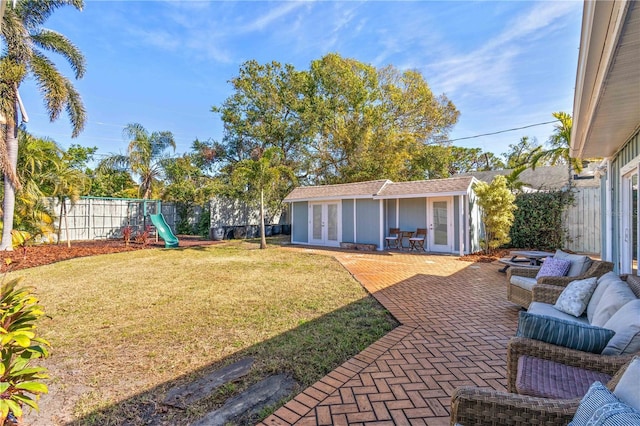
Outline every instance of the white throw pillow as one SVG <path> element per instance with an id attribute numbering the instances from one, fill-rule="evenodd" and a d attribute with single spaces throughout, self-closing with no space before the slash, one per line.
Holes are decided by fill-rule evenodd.
<path id="1" fill-rule="evenodd" d="M 554 307 L 559 310 L 568 314 L 578 317 L 582 315 L 587 307 L 588 302 L 596 287 L 598 278 L 594 277 L 583 279 L 570 282 L 558 298 Z"/>

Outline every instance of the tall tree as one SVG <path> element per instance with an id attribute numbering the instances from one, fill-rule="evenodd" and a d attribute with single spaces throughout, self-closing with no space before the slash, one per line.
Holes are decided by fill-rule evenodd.
<path id="1" fill-rule="evenodd" d="M 129 141 L 127 154 L 114 154 L 103 159 L 99 164 L 98 171 L 105 172 L 109 170 L 130 171 L 139 178 L 139 196 L 146 200 L 151 197 L 153 185 L 160 182 L 164 172 L 162 166 L 163 162 L 167 157 L 166 149 L 177 147 L 172 133 L 168 131 L 157 131 L 150 134 L 140 123 L 131 123 L 125 127 L 123 134 Z"/>
<path id="2" fill-rule="evenodd" d="M 570 150 L 572 123 L 572 119 L 571 115 L 565 112 L 555 112 L 551 114 L 559 121 L 554 126 L 554 130 L 547 142 L 549 148 L 541 151 L 534 155 L 532 159 L 532 167 L 535 167 L 541 163 L 547 162 L 551 165 L 566 164 L 568 171 L 568 181 L 571 182 L 574 170 L 578 172 L 582 170 L 582 164 L 581 159 L 571 158 L 570 154 Z"/>
<path id="3" fill-rule="evenodd" d="M 165 172 L 165 185 L 162 198 L 176 203 L 180 220 L 177 225 L 178 233 L 190 234 L 194 231 L 193 225 L 189 220 L 196 206 L 202 206 L 217 193 L 220 185 L 218 180 L 206 175 L 201 167 L 202 163 L 200 155 L 196 152 L 190 152 L 176 158 L 170 158 L 163 162 L 163 168 Z"/>
<path id="4" fill-rule="evenodd" d="M 58 244 L 61 240 L 62 224 L 64 219 L 65 231 L 67 246 L 71 248 L 71 242 L 69 238 L 69 230 L 67 212 L 67 199 L 74 205 L 79 200 L 81 195 L 85 195 L 90 190 L 90 179 L 85 173 L 78 169 L 73 167 L 71 163 L 62 158 L 58 169 L 52 179 L 54 186 L 52 194 L 58 201 L 60 205 L 60 210 L 57 240 Z"/>
<path id="5" fill-rule="evenodd" d="M 239 76 L 231 81 L 235 92 L 219 107 L 214 107 L 213 112 L 220 113 L 225 126 L 221 152 L 230 164 L 249 158 L 253 149 L 279 148 L 282 153 L 282 163 L 292 169 L 299 180 L 309 183 L 340 183 L 382 178 L 402 180 L 416 176 L 412 166 L 412 157 L 423 145 L 443 143 L 450 128 L 457 122 L 458 112 L 452 102 L 444 96 L 435 96 L 422 76 L 414 71 L 401 72 L 392 67 L 379 69 L 367 64 L 335 54 L 330 54 L 311 63 L 309 70 L 299 71 L 288 65 L 284 66 L 275 62 L 263 65 L 250 60 L 241 67 Z"/>
<path id="6" fill-rule="evenodd" d="M 14 210 L 14 231 L 25 235 L 50 237 L 54 232 L 54 222 L 53 211 L 48 204 L 44 201 L 44 197 L 51 196 L 54 186 L 53 180 L 61 163 L 61 150 L 54 141 L 46 138 L 37 138 L 20 129 L 18 140 L 19 147 L 18 151 L 17 172 L 19 180 L 24 183 L 16 193 L 16 200 Z"/>
<path id="7" fill-rule="evenodd" d="M 405 180 L 413 175 L 411 168 L 413 156 L 425 145 L 443 142 L 450 128 L 456 123 L 459 114 L 452 102 L 443 95 L 439 96 L 434 95 L 422 75 L 414 71 L 401 72 L 392 67 L 379 69 L 352 59 L 344 58 L 336 54 L 330 54 L 312 62 L 310 71 L 312 87 L 310 106 L 316 121 L 309 126 L 317 128 L 312 148 L 317 183 L 341 183 L 383 178 L 395 180 Z"/>
<path id="8" fill-rule="evenodd" d="M 72 137 L 76 137 L 84 127 L 85 119 L 85 110 L 80 96 L 69 79 L 60 73 L 53 61 L 46 56 L 45 51 L 59 54 L 70 64 L 76 79 L 82 78 L 85 70 L 84 57 L 77 47 L 61 34 L 43 27 L 44 23 L 53 12 L 60 7 L 70 5 L 81 11 L 83 4 L 83 0 L 18 0 L 6 3 L 0 33 L 6 46 L 5 50 L 0 58 L 0 115 L 3 129 L 0 133 L 0 163 L 4 176 L 3 229 L 0 250 L 12 250 L 11 235 L 15 205 L 16 190 L 21 186 L 17 176 L 19 109 L 24 122 L 26 117 L 19 98 L 19 86 L 29 74 L 34 78 L 43 97 L 51 121 L 56 120 L 65 109 L 72 125 Z"/>
<path id="9" fill-rule="evenodd" d="M 244 188 L 246 193 L 251 197 L 259 196 L 260 216 L 260 233 L 261 239 L 260 248 L 263 249 L 267 247 L 265 233 L 265 197 L 271 191 L 275 190 L 282 179 L 295 179 L 291 169 L 281 164 L 281 154 L 278 148 L 272 147 L 262 151 L 257 149 L 251 158 L 243 160 L 235 165 L 232 176 L 232 179 L 236 185 Z"/>
<path id="10" fill-rule="evenodd" d="M 517 144 L 509 144 L 507 152 L 502 154 L 506 161 L 505 168 L 514 169 L 523 165 L 529 165 L 534 156 L 542 150 L 542 147 L 535 138 L 531 139 L 527 136 L 523 136 Z"/>

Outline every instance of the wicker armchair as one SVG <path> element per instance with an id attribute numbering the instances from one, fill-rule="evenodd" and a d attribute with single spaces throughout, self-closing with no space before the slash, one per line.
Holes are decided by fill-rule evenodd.
<path id="1" fill-rule="evenodd" d="M 511 392 L 506 392 L 483 388 L 469 387 L 462 387 L 455 390 L 452 396 L 450 421 L 452 425 L 459 424 L 464 426 L 481 425 L 567 425 L 573 417 L 582 398 L 566 399 L 542 398 L 516 394 L 510 390 L 515 389 L 515 381 L 518 357 L 525 354 L 566 364 L 604 372 L 613 376 L 606 385 L 610 390 L 614 389 L 633 356 L 603 356 L 576 351 L 529 339 L 515 337 L 508 344 L 508 388 Z"/>
<path id="2" fill-rule="evenodd" d="M 524 396 L 512 393 L 498 391 L 490 389 L 470 387 L 462 387 L 454 390 L 451 401 L 451 408 L 450 421 L 451 425 L 459 424 L 464 426 L 481 425 L 495 425 L 528 426 L 533 424 L 548 426 L 556 425 L 565 426 L 571 421 L 581 400 L 558 400 Z"/>
<path id="3" fill-rule="evenodd" d="M 520 337 L 512 337 L 507 346 L 507 388 L 509 392 L 516 392 L 516 381 L 519 356 L 527 355 L 531 357 L 553 361 L 566 365 L 604 373 L 615 377 L 615 374 L 637 354 L 615 355 L 605 355 L 589 353 L 551 344 L 536 340 Z"/>
<path id="4" fill-rule="evenodd" d="M 516 275 L 526 277 L 535 278 L 540 268 L 524 268 L 512 267 L 507 270 L 507 299 L 527 309 L 532 300 L 532 292 L 524 288 L 511 284 L 511 276 Z M 537 284 L 544 284 L 565 287 L 572 281 L 592 277 L 599 277 L 608 272 L 613 270 L 613 263 L 605 261 L 593 260 L 590 268 L 583 275 L 570 277 L 566 276 L 560 277 L 541 277 L 537 279 Z"/>

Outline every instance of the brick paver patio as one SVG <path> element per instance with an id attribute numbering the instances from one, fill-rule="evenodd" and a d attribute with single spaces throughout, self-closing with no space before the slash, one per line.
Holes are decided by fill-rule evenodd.
<path id="1" fill-rule="evenodd" d="M 498 272 L 498 264 L 460 262 L 457 257 L 400 253 L 361 253 L 293 248 L 335 256 L 374 297 L 398 319 L 400 326 L 305 390 L 263 422 L 267 425 L 327 425 L 331 424 L 374 425 L 449 425 L 450 394 L 456 387 L 464 385 L 482 386 L 505 390 L 506 343 L 515 333 L 519 308 L 506 300 L 505 275 Z"/>

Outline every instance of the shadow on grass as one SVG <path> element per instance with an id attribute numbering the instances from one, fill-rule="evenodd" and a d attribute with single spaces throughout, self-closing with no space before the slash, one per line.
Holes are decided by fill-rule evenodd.
<path id="1" fill-rule="evenodd" d="M 314 320 L 300 323 L 296 328 L 240 351 L 220 361 L 130 397 L 118 403 L 93 412 L 68 424 L 73 426 L 98 425 L 185 425 L 202 417 L 208 412 L 219 407 L 230 397 L 237 395 L 250 386 L 271 375 L 284 373 L 294 378 L 298 384 L 291 396 L 276 406 L 265 408 L 258 416 L 237 418 L 236 424 L 254 424 L 269 415 L 288 400 L 385 335 L 399 324 L 373 297 L 368 296 Z M 173 388 L 196 380 L 216 370 L 246 357 L 253 357 L 255 361 L 249 375 L 219 388 L 214 393 L 185 410 L 170 407 L 163 404 L 168 391 Z"/>

